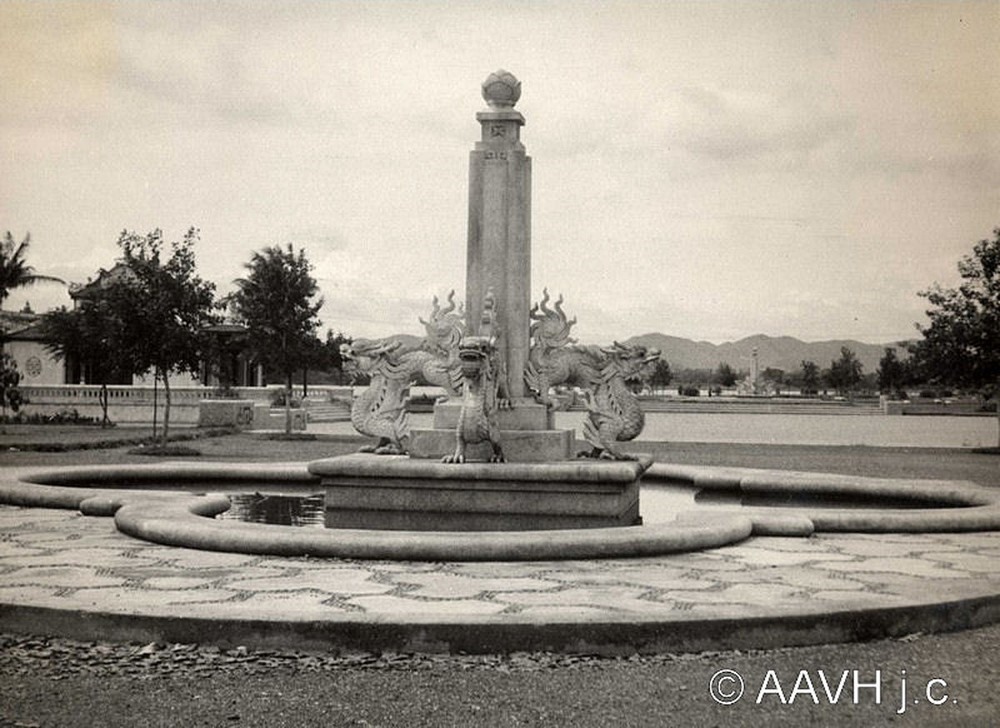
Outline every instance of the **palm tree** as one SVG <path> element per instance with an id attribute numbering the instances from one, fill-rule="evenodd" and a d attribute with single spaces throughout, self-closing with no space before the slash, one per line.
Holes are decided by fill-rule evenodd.
<path id="1" fill-rule="evenodd" d="M 26 254 L 30 241 L 30 234 L 26 234 L 22 243 L 16 244 L 13 235 L 8 230 L 0 244 L 0 308 L 12 290 L 41 281 L 64 283 L 62 279 L 55 277 L 36 273 L 33 267 L 27 264 L 25 260 Z"/>

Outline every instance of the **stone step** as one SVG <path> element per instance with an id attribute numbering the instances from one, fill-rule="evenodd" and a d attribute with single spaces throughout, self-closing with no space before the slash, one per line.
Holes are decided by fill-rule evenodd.
<path id="1" fill-rule="evenodd" d="M 308 418 L 310 422 L 327 422 L 342 421 L 350 416 L 350 402 L 332 401 L 325 398 L 317 399 L 307 398 L 303 401 L 303 405 L 308 414 Z"/>

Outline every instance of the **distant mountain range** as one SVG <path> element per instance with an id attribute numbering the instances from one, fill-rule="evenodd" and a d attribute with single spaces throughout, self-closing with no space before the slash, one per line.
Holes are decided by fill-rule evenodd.
<path id="1" fill-rule="evenodd" d="M 756 346 L 761 371 L 768 367 L 793 372 L 801 370 L 801 361 L 814 361 L 821 370 L 829 367 L 831 362 L 840 358 L 842 346 L 851 349 L 863 365 L 865 374 L 875 372 L 887 347 L 897 347 L 897 356 L 906 358 L 905 348 L 898 347 L 898 342 L 883 344 L 869 344 L 851 340 L 837 340 L 814 342 L 805 342 L 793 337 L 772 337 L 764 335 L 755 335 L 733 342 L 715 344 L 656 333 L 650 333 L 629 338 L 626 343 L 658 348 L 673 370 L 686 369 L 715 369 L 723 361 L 736 371 L 749 370 L 752 351 Z"/>

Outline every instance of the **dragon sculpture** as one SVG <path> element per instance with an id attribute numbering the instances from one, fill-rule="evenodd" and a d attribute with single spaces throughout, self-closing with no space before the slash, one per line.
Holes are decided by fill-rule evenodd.
<path id="1" fill-rule="evenodd" d="M 548 291 L 544 290 L 542 301 L 531 308 L 531 348 L 525 374 L 526 385 L 540 402 L 553 406 L 549 388 L 561 385 L 581 387 L 586 393 L 588 413 L 583 425 L 583 435 L 592 448 L 585 456 L 606 459 L 634 459 L 621 451 L 617 443 L 632 440 L 641 433 L 645 422 L 644 415 L 631 386 L 647 376 L 650 368 L 660 356 L 659 350 L 616 342 L 609 347 L 579 345 L 569 334 L 577 319 L 568 320 L 562 308 L 562 297 L 550 308 Z"/>
<path id="2" fill-rule="evenodd" d="M 433 311 L 429 321 L 420 320 L 425 327 L 426 337 L 417 344 L 410 344 L 401 338 L 393 337 L 375 340 L 359 339 L 341 346 L 341 356 L 359 372 L 370 376 L 370 385 L 354 399 L 351 410 L 351 423 L 360 434 L 377 438 L 377 444 L 364 447 L 360 451 L 378 454 L 406 454 L 410 432 L 405 404 L 411 384 L 428 384 L 442 387 L 448 396 L 456 396 L 462 388 L 462 372 L 458 357 L 458 347 L 463 329 L 464 315 L 460 306 L 455 306 L 453 290 L 448 297 L 448 305 L 442 309 L 436 296 L 433 301 Z"/>
<path id="3" fill-rule="evenodd" d="M 510 407 L 509 394 L 506 390 L 506 380 L 504 368 L 497 349 L 498 333 L 495 322 L 494 299 L 492 290 L 488 290 L 485 298 L 480 335 L 463 337 L 459 346 L 459 356 L 464 383 L 464 392 L 456 432 L 456 448 L 454 454 L 441 458 L 443 463 L 465 463 L 467 445 L 488 442 L 492 447 L 489 462 L 504 462 L 505 458 L 500 440 L 500 431 L 497 414 L 498 410 Z"/>

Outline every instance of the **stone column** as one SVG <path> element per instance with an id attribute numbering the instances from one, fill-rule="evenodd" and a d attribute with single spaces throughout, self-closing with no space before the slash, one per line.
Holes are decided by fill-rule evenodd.
<path id="1" fill-rule="evenodd" d="M 500 347 L 506 363 L 509 394 L 516 401 L 526 396 L 523 376 L 529 348 L 530 272 L 530 194 L 531 160 L 520 140 L 520 128 L 525 122 L 524 117 L 513 108 L 520 95 L 520 82 L 510 73 L 500 70 L 488 77 L 482 86 L 482 94 L 490 108 L 475 115 L 481 126 L 481 139 L 470 154 L 470 169 L 466 300 L 467 320 L 470 331 L 478 335 L 484 297 L 491 288 L 496 301 L 497 319 L 500 329 Z"/>
<path id="2" fill-rule="evenodd" d="M 525 118 L 513 108 L 520 95 L 520 81 L 504 70 L 491 74 L 481 87 L 489 108 L 476 114 L 481 126 L 481 139 L 470 154 L 470 171 L 466 296 L 466 325 L 469 333 L 481 336 L 483 305 L 488 290 L 493 292 L 495 320 L 499 335 L 499 346 L 507 372 L 507 389 L 515 407 L 497 411 L 504 453 L 511 462 L 553 462 L 573 458 L 574 430 L 555 430 L 553 413 L 527 393 L 523 374 L 528 361 L 530 317 L 530 184 L 531 162 L 519 138 Z M 433 429 L 412 429 L 408 452 L 412 458 L 440 458 L 455 451 L 455 430 L 460 418 L 462 402 L 457 399 L 435 404 Z M 486 459 L 489 443 L 471 446 L 470 459 Z"/>

